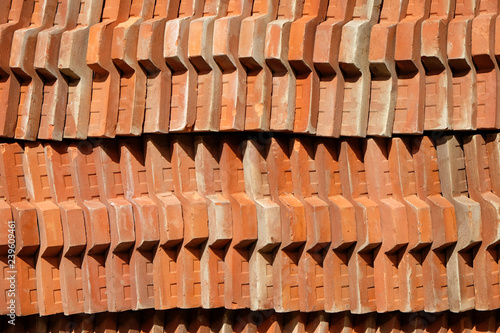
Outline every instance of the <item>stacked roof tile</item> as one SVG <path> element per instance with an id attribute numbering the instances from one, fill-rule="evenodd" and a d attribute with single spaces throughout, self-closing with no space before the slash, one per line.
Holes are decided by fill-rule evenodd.
<path id="1" fill-rule="evenodd" d="M 425 130 L 467 130 L 500 128 L 497 78 L 499 74 L 495 30 L 499 7 L 497 0 L 467 1 L 436 0 L 366 0 L 264 0 L 254 1 L 232 0 L 5 0 L 0 22 L 0 43 L 3 48 L 0 74 L 1 136 L 25 140 L 99 137 L 138 136 L 144 133 L 263 130 L 295 132 L 331 137 L 348 136 L 389 136 L 393 134 L 421 134 Z"/>
<path id="2" fill-rule="evenodd" d="M 117 312 L 127 310 L 185 308 L 213 308 L 290 311 L 335 313 L 348 310 L 353 313 L 389 312 L 493 310 L 500 307 L 498 248 L 500 234 L 498 206 L 500 202 L 500 134 L 479 134 L 464 136 L 418 137 L 354 139 L 315 139 L 308 137 L 247 138 L 237 134 L 215 135 L 197 135 L 178 134 L 67 143 L 61 142 L 0 143 L 0 182 L 2 190 L 2 225 L 5 230 L 13 218 L 16 226 L 17 291 L 16 298 L 18 315 Z M 10 285 L 6 282 L 0 294 L 3 314 L 9 313 L 7 295 Z M 2 267 L 7 272 L 8 234 L 4 232 Z"/>
<path id="3" fill-rule="evenodd" d="M 423 330 L 498 331 L 497 311 L 500 307 L 500 45 L 496 34 L 500 27 L 500 1 L 496 0 L 5 0 L 0 1 L 0 296 L 1 332 L 36 332 L 309 331 Z M 17 328 L 8 323 L 14 313 L 19 316 Z"/>
<path id="4" fill-rule="evenodd" d="M 117 313 L 100 313 L 93 315 L 81 315 L 67 316 L 57 315 L 44 317 L 30 316 L 16 319 L 19 321 L 14 328 L 6 322 L 2 322 L 2 332 L 32 332 L 47 333 L 58 332 L 139 333 L 190 332 L 263 332 L 267 333 L 290 332 L 304 333 L 309 332 L 346 332 L 350 333 L 379 332 L 402 332 L 406 333 L 429 332 L 478 332 L 493 333 L 499 330 L 498 311 L 472 311 L 456 314 L 448 312 L 434 313 L 393 313 L 354 315 L 346 312 L 335 314 L 330 314 L 322 312 L 300 313 L 295 312 L 282 314 L 271 311 L 260 311 L 256 312 L 241 310 L 209 309 L 198 309 L 180 310 L 162 311 L 129 311 Z"/>

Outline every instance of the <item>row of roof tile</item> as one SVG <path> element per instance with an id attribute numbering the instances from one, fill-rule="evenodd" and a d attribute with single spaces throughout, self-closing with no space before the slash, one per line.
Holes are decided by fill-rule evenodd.
<path id="1" fill-rule="evenodd" d="M 99 137 L 187 131 L 218 131 L 267 130 L 306 133 L 329 137 L 350 136 L 358 137 L 400 134 L 420 134 L 425 130 L 467 130 L 500 128 L 499 42 L 495 34 L 500 27 L 499 4 L 497 0 L 464 1 L 438 0 L 254 0 L 4 0 L 0 12 L 0 136 L 27 140 Z"/>
<path id="2" fill-rule="evenodd" d="M 153 135 L 142 138 L 100 139 L 71 143 L 59 142 L 0 143 L 0 269 L 1 273 L 0 313 L 7 315 L 11 299 L 15 299 L 17 315 L 39 315 L 114 312 L 139 309 L 206 308 L 249 309 L 253 310 L 350 312 L 355 313 L 389 312 L 493 310 L 500 308 L 499 270 L 500 218 L 500 134 L 491 133 L 482 135 L 356 139 L 335 139 L 281 136 L 275 137 L 224 135 Z M 15 296 L 9 295 L 11 271 L 15 271 Z M 14 229 L 15 247 L 8 232 Z"/>
<path id="3" fill-rule="evenodd" d="M 31 316 L 15 318 L 15 326 L 8 323 L 9 317 L 3 317 L 2 332 L 11 333 L 24 333 L 28 332 L 47 333 L 150 333 L 185 332 L 233 332 L 237 333 L 254 332 L 270 333 L 293 332 L 302 333 L 311 332 L 352 333 L 379 332 L 409 333 L 418 332 L 498 332 L 500 325 L 498 311 L 470 311 L 458 314 L 448 312 L 432 313 L 400 313 L 396 312 L 381 314 L 353 315 L 346 312 L 332 315 L 321 311 L 308 313 L 298 312 L 282 314 L 271 311 L 259 311 L 212 309 L 197 309 L 185 310 L 177 309 L 164 311 L 145 310 L 116 313 L 107 312 L 94 315 L 81 315 L 67 316 L 55 315 L 43 317 Z"/>

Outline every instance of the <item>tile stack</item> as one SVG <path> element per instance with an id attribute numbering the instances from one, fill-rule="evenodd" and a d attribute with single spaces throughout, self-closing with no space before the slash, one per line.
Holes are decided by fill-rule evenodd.
<path id="1" fill-rule="evenodd" d="M 500 52 L 500 2 L 496 0 L 0 0 L 0 308 L 2 332 L 152 332 L 195 331 L 274 332 L 429 331 L 499 331 L 500 287 Z M 13 312 L 18 316 L 16 327 L 8 323 Z"/>
<path id="2" fill-rule="evenodd" d="M 3 49 L 0 64 L 0 136 L 33 141 L 37 139 L 57 140 L 95 137 L 136 136 L 151 133 L 217 131 L 265 131 L 302 133 L 326 137 L 350 136 L 355 137 L 377 136 L 390 137 L 394 134 L 421 134 L 425 131 L 450 130 L 500 129 L 499 67 L 500 45 L 496 43 L 495 33 L 500 27 L 498 17 L 500 6 L 497 0 L 388 0 L 254 0 L 4 0 L 0 24 L 0 43 Z"/>

